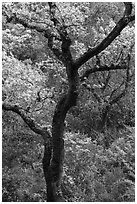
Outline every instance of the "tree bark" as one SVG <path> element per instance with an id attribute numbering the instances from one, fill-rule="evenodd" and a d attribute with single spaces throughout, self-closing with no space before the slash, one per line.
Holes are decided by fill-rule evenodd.
<path id="1" fill-rule="evenodd" d="M 68 84 L 69 86 L 68 93 L 63 95 L 59 101 L 56 107 L 52 123 L 52 139 L 46 131 L 46 129 L 42 129 L 36 126 L 34 122 L 31 118 L 27 117 L 25 112 L 17 108 L 17 106 L 11 107 L 7 106 L 7 110 L 11 110 L 19 114 L 29 126 L 33 131 L 43 136 L 45 149 L 44 151 L 43 164 L 43 168 L 46 181 L 47 189 L 47 202 L 53 202 L 64 201 L 61 191 L 60 184 L 61 186 L 61 179 L 63 170 L 64 150 L 64 141 L 63 137 L 64 129 L 64 123 L 67 113 L 71 107 L 76 105 L 78 94 L 79 79 L 78 70 L 82 65 L 90 59 L 98 54 L 110 45 L 111 43 L 121 32 L 128 24 L 130 22 L 134 20 L 136 16 L 131 16 L 132 7 L 132 3 L 125 3 L 125 10 L 124 15 L 116 25 L 110 33 L 100 44 L 95 47 L 90 49 L 77 59 L 73 63 L 73 59 L 70 50 L 71 40 L 63 23 L 61 24 L 56 17 L 54 12 L 56 7 L 55 3 L 49 3 L 51 17 L 51 21 L 53 22 L 56 29 L 60 37 L 59 39 L 62 43 L 61 44 L 61 50 L 54 46 L 54 38 L 58 38 L 58 35 L 53 34 L 52 30 L 46 29 L 37 23 L 35 24 L 18 17 L 15 13 L 10 17 L 5 14 L 7 22 L 13 21 L 15 23 L 20 23 L 26 28 L 34 29 L 41 33 L 44 33 L 44 37 L 48 39 L 48 44 L 49 48 L 53 51 L 54 55 L 66 66 L 66 70 L 68 79 Z"/>
<path id="2" fill-rule="evenodd" d="M 59 101 L 56 107 L 53 118 L 52 125 L 52 156 L 49 167 L 48 169 L 46 179 L 47 177 L 47 201 L 50 202 L 54 202 L 65 201 L 62 195 L 61 188 L 61 181 L 63 169 L 64 153 L 64 138 L 63 140 L 64 134 L 64 129 L 65 125 L 64 124 L 67 112 L 68 112 L 71 107 L 76 105 L 76 103 L 78 95 L 78 86 L 79 78 L 78 73 L 74 68 L 72 64 L 67 66 L 69 85 L 68 93 L 63 95 Z"/>
<path id="3" fill-rule="evenodd" d="M 29 127 L 31 130 L 37 134 L 41 135 L 44 141 L 44 154 L 42 162 L 43 164 L 43 169 L 45 180 L 46 180 L 48 196 L 50 193 L 51 195 L 50 190 L 50 183 L 51 183 L 49 179 L 50 177 L 48 171 L 48 170 L 50 163 L 52 151 L 52 143 L 51 136 L 46 126 L 45 127 L 41 127 L 40 124 L 36 123 L 36 121 L 32 118 L 30 116 L 23 108 L 16 104 L 12 104 L 4 103 L 2 105 L 2 109 L 6 111 L 10 111 L 14 112 L 20 116 Z M 51 197 L 53 197 L 52 195 Z"/>
<path id="4" fill-rule="evenodd" d="M 110 109 L 110 106 L 109 105 L 105 105 L 107 106 L 103 109 L 102 114 L 101 121 L 99 127 L 100 132 L 104 132 L 105 130 L 107 119 L 108 114 Z"/>

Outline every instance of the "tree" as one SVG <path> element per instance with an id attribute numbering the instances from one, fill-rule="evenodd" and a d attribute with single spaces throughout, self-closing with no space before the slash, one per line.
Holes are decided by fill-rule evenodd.
<path id="1" fill-rule="evenodd" d="M 75 18 L 72 26 L 67 24 L 68 17 L 66 12 L 63 17 L 63 11 L 72 8 L 72 13 L 78 16 L 79 10 L 85 14 L 82 15 L 90 19 L 90 15 L 91 3 L 82 7 L 81 4 L 73 3 L 68 4 L 62 3 L 56 3 L 51 2 L 47 3 L 10 3 L 12 4 L 4 3 L 3 6 L 3 10 L 4 26 L 21 26 L 20 31 L 25 29 L 31 31 L 35 36 L 40 34 L 45 41 L 51 51 L 52 51 L 53 55 L 50 52 L 50 56 L 55 56 L 65 69 L 67 77 L 67 91 L 62 94 L 55 108 L 52 123 L 51 135 L 46 126 L 42 127 L 31 117 L 29 111 L 30 107 L 24 108 L 22 106 L 4 101 L 2 106 L 3 110 L 12 111 L 18 114 L 34 132 L 42 136 L 44 140 L 45 150 L 43 161 L 43 169 L 46 181 L 47 189 L 47 201 L 63 201 L 63 199 L 60 187 L 63 169 L 64 151 L 64 139 L 63 139 L 65 124 L 65 119 L 68 112 L 71 108 L 76 105 L 79 93 L 79 86 L 88 75 L 94 72 L 115 70 L 120 69 L 127 69 L 127 83 L 128 81 L 128 75 L 129 65 L 128 67 L 129 59 L 123 65 L 111 64 L 103 66 L 99 65 L 96 67 L 85 71 L 81 77 L 79 73 L 80 69 L 86 62 L 99 55 L 103 51 L 121 34 L 122 30 L 128 26 L 136 18 L 132 13 L 132 3 L 124 3 L 125 8 L 123 16 L 120 19 L 115 25 L 112 30 L 107 33 L 104 38 L 99 40 L 99 43 L 93 46 L 91 37 L 90 35 L 91 46 L 94 47 L 86 46 L 80 49 L 86 49 L 86 51 L 80 55 L 73 54 L 74 48 L 72 39 L 78 37 L 81 39 L 80 32 L 75 31 Z M 17 54 L 19 53 L 12 52 L 12 47 L 8 49 L 9 51 L 8 55 L 12 55 L 11 52 L 20 60 L 24 59 Z M 124 95 L 126 91 L 123 91 L 119 96 L 109 101 L 110 105 Z M 37 102 L 41 100 L 40 90 L 36 92 L 37 98 Z M 97 12 L 95 12 L 93 21 L 96 20 L 98 16 Z M 105 19 L 101 10 L 99 15 Z M 15 44 L 16 46 L 17 39 L 13 38 Z M 23 42 L 26 40 L 24 35 L 22 41 Z M 84 7 L 89 11 L 85 12 Z M 78 30 L 83 29 L 85 25 Z M 82 24 L 81 20 L 78 24 Z M 41 80 L 41 76 L 37 73 Z M 108 21 L 104 26 L 108 24 Z M 86 32 L 90 28 L 87 28 Z M 23 50 L 22 46 L 20 50 Z M 59 10 L 62 9 L 62 12 Z"/>

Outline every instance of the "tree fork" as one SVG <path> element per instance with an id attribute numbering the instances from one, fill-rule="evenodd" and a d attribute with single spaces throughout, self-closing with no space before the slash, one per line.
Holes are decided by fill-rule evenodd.
<path id="1" fill-rule="evenodd" d="M 36 23 L 37 24 L 32 24 L 32 23 L 17 17 L 14 13 L 10 18 L 6 13 L 5 15 L 8 22 L 20 23 L 26 28 L 34 29 L 41 33 L 44 33 L 46 38 L 48 39 L 48 45 L 58 59 L 63 62 L 66 67 L 67 77 L 68 75 L 69 88 L 68 93 L 61 98 L 56 107 L 54 114 L 52 125 L 52 139 L 47 140 L 45 141 L 45 135 L 48 135 L 45 130 L 43 135 L 43 129 L 38 129 L 33 120 L 28 119 L 22 110 L 17 108 L 16 106 L 11 109 L 8 105 L 7 110 L 11 110 L 19 114 L 29 126 L 32 130 L 38 134 L 42 134 L 43 138 L 45 142 L 45 149 L 43 160 L 43 166 L 47 187 L 47 202 L 51 201 L 55 202 L 59 201 L 63 201 L 62 195 L 60 190 L 61 176 L 63 168 L 64 152 L 64 142 L 63 138 L 64 128 L 64 123 L 67 113 L 71 107 L 76 105 L 78 94 L 78 80 L 79 82 L 78 70 L 83 64 L 93 57 L 98 54 L 110 45 L 111 43 L 129 23 L 135 19 L 135 16 L 131 16 L 132 7 L 132 3 L 128 2 L 125 5 L 125 10 L 124 15 L 116 25 L 107 37 L 99 44 L 95 47 L 88 50 L 81 56 L 73 62 L 70 50 L 71 41 L 68 36 L 64 29 L 62 33 L 63 24 L 58 26 L 54 23 L 58 32 L 60 36 L 60 40 L 63 42 L 61 47 L 62 51 L 56 47 L 54 49 L 53 42 L 53 37 L 58 37 L 52 35 L 52 30 L 46 29 Z M 54 14 L 54 9 L 52 9 L 51 13 L 55 19 L 50 19 L 56 21 Z M 116 102 L 117 98 L 116 99 L 111 102 Z M 53 4 L 48 4 L 53 7 Z"/>

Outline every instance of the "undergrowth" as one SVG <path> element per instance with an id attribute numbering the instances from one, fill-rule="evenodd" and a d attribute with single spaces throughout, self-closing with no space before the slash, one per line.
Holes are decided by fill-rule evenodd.
<path id="1" fill-rule="evenodd" d="M 112 143 L 110 143 L 108 149 L 96 140 L 92 141 L 90 138 L 83 134 L 70 132 L 65 133 L 65 153 L 64 172 L 62 182 L 62 189 L 63 195 L 68 202 L 132 202 L 135 200 L 134 185 L 135 181 L 134 170 L 135 166 L 134 141 L 134 128 L 126 128 L 125 130 L 121 130 L 121 132 L 117 133 L 116 138 Z M 42 202 L 46 201 L 46 188 L 43 174 L 42 165 L 43 145 L 41 140 L 39 143 L 39 137 L 35 135 L 25 134 L 21 133 L 12 135 L 3 135 L 3 202 Z"/>

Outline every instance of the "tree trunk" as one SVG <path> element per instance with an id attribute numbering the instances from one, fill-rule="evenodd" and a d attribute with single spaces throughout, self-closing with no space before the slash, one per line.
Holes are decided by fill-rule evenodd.
<path id="1" fill-rule="evenodd" d="M 65 201 L 62 195 L 61 188 L 61 181 L 63 169 L 64 153 L 64 138 L 63 140 L 64 134 L 64 129 L 65 125 L 64 124 L 67 112 L 68 112 L 71 107 L 76 105 L 76 103 L 78 95 L 78 83 L 79 79 L 78 72 L 73 69 L 71 68 L 73 67 L 69 67 L 69 70 L 73 71 L 74 73 L 68 76 L 69 80 L 69 86 L 68 93 L 63 95 L 59 101 L 55 109 L 55 110 L 52 123 L 52 141 L 48 143 L 45 144 L 45 151 L 43 161 L 43 165 L 44 173 L 46 181 L 47 189 L 47 201 L 50 202 L 61 202 Z M 51 148 L 52 146 L 52 150 L 51 152 Z"/>
<path id="2" fill-rule="evenodd" d="M 45 175 L 47 187 L 47 201 L 50 202 L 54 202 L 63 201 L 63 198 L 61 192 L 60 185 L 61 177 L 63 169 L 64 149 L 64 142 L 63 138 L 64 126 L 64 122 L 66 113 L 62 111 L 64 109 L 63 108 L 65 97 L 61 98 L 58 104 L 57 104 L 53 119 L 52 126 L 52 155 L 50 154 L 50 150 L 45 145 L 45 152 L 44 157 L 43 164 Z M 48 170 L 47 168 L 48 165 Z M 48 154 L 48 158 L 47 156 Z"/>
<path id="3" fill-rule="evenodd" d="M 103 110 L 102 115 L 101 122 L 99 126 L 100 126 L 99 129 L 101 133 L 102 131 L 102 134 L 105 130 L 107 119 L 108 114 L 110 109 L 110 107 L 108 104 Z"/>

